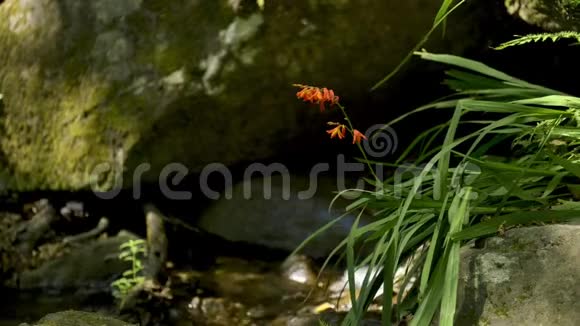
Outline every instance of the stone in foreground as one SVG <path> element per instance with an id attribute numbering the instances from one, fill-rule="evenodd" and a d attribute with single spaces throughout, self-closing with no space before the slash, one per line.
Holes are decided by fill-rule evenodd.
<path id="1" fill-rule="evenodd" d="M 95 313 L 76 311 L 69 310 L 71 311 L 67 311 L 50 314 L 46 316 L 33 326 L 80 326 L 78 325 L 87 326 L 134 326 L 134 325 L 109 317 Z"/>
<path id="2" fill-rule="evenodd" d="M 463 251 L 459 298 L 460 305 L 456 325 L 491 325 L 495 326 L 548 325 L 570 326 L 577 325 L 580 321 L 580 225 L 551 225 L 549 226 L 522 228 L 507 231 L 504 236 L 490 239 L 485 249 L 470 249 Z"/>

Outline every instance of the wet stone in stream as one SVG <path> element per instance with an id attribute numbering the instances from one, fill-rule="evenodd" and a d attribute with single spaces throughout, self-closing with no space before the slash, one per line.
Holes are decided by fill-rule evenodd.
<path id="1" fill-rule="evenodd" d="M 231 258 L 220 258 L 212 272 L 204 274 L 200 281 L 200 287 L 212 292 L 212 297 L 197 296 L 193 298 L 189 304 L 190 312 L 194 321 L 211 321 L 211 324 L 228 325 L 223 321 L 229 318 L 229 322 L 242 325 L 246 324 L 265 323 L 285 314 L 296 313 L 309 305 L 313 306 L 323 301 L 323 290 L 311 286 L 315 278 L 308 280 L 306 285 L 289 279 L 287 277 L 277 264 L 254 261 L 247 261 Z M 314 272 L 309 271 L 304 273 L 314 276 Z M 305 310 L 312 310 L 311 306 Z M 305 262 L 301 261 L 297 266 Z"/>
<path id="2" fill-rule="evenodd" d="M 199 285 L 203 289 L 207 289 L 208 295 L 201 294 L 192 298 L 188 306 L 190 315 L 195 325 L 313 325 L 318 326 L 321 319 L 328 321 L 330 325 L 336 324 L 344 317 L 344 313 L 338 313 L 331 310 L 317 312 L 317 308 L 327 301 L 330 296 L 337 295 L 327 292 L 328 285 L 338 277 L 337 273 L 325 272 L 317 279 L 317 274 L 312 268 L 312 263 L 305 257 L 296 256 L 281 264 L 256 261 L 248 261 L 232 258 L 219 258 L 215 269 L 211 272 L 202 274 Z"/>

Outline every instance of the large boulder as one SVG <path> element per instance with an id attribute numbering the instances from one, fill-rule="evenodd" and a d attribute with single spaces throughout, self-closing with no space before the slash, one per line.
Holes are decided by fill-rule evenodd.
<path id="1" fill-rule="evenodd" d="M 340 200 L 334 202 L 332 206 L 333 192 L 338 187 L 336 180 L 326 178 L 310 179 L 293 175 L 286 180 L 278 176 L 265 178 L 251 178 L 237 184 L 205 210 L 198 221 L 198 227 L 231 241 L 254 244 L 290 252 L 294 250 L 310 236 L 329 223 L 343 215 L 345 211 L 345 202 Z M 309 242 L 301 251 L 309 256 L 317 258 L 325 257 L 348 236 L 356 217 L 350 214 L 343 217 Z M 369 217 L 362 216 L 360 224 L 369 223 Z"/>
<path id="2" fill-rule="evenodd" d="M 460 305 L 456 325 L 491 325 L 495 326 L 536 325 L 553 325 L 570 326 L 577 325 L 580 320 L 580 281 L 580 225 L 552 225 L 537 227 L 521 228 L 507 231 L 503 237 L 496 237 L 488 240 L 485 249 L 468 249 L 463 252 L 459 296 Z"/>
<path id="3" fill-rule="evenodd" d="M 428 29 L 441 1 L 328 0 L 266 1 L 266 10 L 260 11 L 254 1 L 144 0 L 103 0 L 87 1 L 65 0 L 8 0 L 0 5 L 0 92 L 4 95 L 0 134 L 0 174 L 6 187 L 13 189 L 77 189 L 87 187 L 93 174 L 99 189 L 110 189 L 122 173 L 132 176 L 135 168 L 143 162 L 152 165 L 143 178 L 156 181 L 166 163 L 178 162 L 198 173 L 207 163 L 218 162 L 227 165 L 269 157 L 285 149 L 284 145 L 311 128 L 321 128 L 317 110 L 308 110 L 293 98 L 292 82 L 323 84 L 352 99 L 367 96 L 369 87 L 396 66 Z M 490 26 L 483 23 L 491 5 L 486 1 L 476 1 L 448 25 L 447 40 L 429 49 L 460 53 L 473 46 L 486 47 Z"/>

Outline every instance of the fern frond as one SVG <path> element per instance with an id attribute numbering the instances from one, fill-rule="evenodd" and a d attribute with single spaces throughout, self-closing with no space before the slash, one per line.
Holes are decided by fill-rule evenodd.
<path id="1" fill-rule="evenodd" d="M 514 46 L 518 46 L 530 43 L 539 42 L 545 42 L 549 40 L 553 42 L 563 39 L 575 39 L 580 44 L 580 33 L 572 31 L 561 31 L 563 32 L 551 33 L 547 33 L 529 34 L 507 42 L 503 43 L 495 48 L 497 50 L 501 50 L 510 47 Z"/>

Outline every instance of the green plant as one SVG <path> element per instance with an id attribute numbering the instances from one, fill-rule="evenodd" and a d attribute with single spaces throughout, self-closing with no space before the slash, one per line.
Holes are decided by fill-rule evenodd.
<path id="1" fill-rule="evenodd" d="M 552 33 L 547 33 L 529 34 L 509 41 L 501 44 L 494 49 L 501 50 L 510 47 L 515 46 L 519 46 L 530 43 L 544 42 L 549 41 L 556 42 L 563 39 L 574 39 L 580 43 L 580 33 L 572 31 L 564 31 L 560 32 Z"/>
<path id="2" fill-rule="evenodd" d="M 113 282 L 111 285 L 113 289 L 113 295 L 119 300 L 123 301 L 131 291 L 131 290 L 140 285 L 145 281 L 144 277 L 142 276 L 143 266 L 142 260 L 146 249 L 146 244 L 144 240 L 140 239 L 134 240 L 135 239 L 130 239 L 119 246 L 121 251 L 118 257 L 120 260 L 128 262 L 131 264 L 131 268 L 122 273 L 122 277 Z"/>
<path id="3" fill-rule="evenodd" d="M 400 290 L 395 308 L 389 295 L 383 295 L 383 323 L 390 324 L 392 319 L 399 320 L 407 312 L 414 314 L 411 325 L 430 325 L 438 310 L 440 325 L 453 325 L 457 296 L 460 247 L 468 241 L 503 232 L 507 228 L 578 219 L 580 204 L 572 199 L 580 187 L 577 183 L 580 172 L 580 98 L 519 80 L 478 62 L 454 56 L 416 52 L 441 25 L 445 33 L 446 18 L 463 4 L 463 0 L 452 6 L 454 0 L 443 0 L 432 27 L 396 68 L 371 89 L 381 87 L 402 68 L 415 53 L 424 59 L 443 63 L 456 68 L 447 72 L 449 77 L 446 83 L 457 92 L 454 96 L 420 108 L 393 121 L 384 127 L 390 126 L 414 114 L 429 110 L 442 112 L 451 111 L 450 120 L 421 133 L 394 164 L 367 160 L 363 153 L 363 162 L 399 168 L 412 151 L 420 155 L 413 163 L 421 173 L 412 173 L 401 180 L 379 180 L 375 174 L 367 181 L 376 191 L 353 189 L 344 192 L 358 192 L 362 196 L 346 208 L 348 212 L 332 221 L 308 238 L 296 251 L 349 213 L 372 210 L 377 220 L 371 224 L 359 227 L 357 218 L 348 237 L 331 253 L 323 267 L 340 251 L 345 251 L 352 307 L 344 321 L 343 325 L 357 325 L 382 284 L 384 294 L 392 292 L 395 270 L 410 256 L 417 255 L 403 284 L 413 284 L 416 288 L 406 298 Z M 579 39 L 579 34 L 572 32 L 530 35 L 499 45 L 499 49 L 525 43 L 566 38 Z M 501 158 L 490 155 L 495 148 L 510 142 L 517 155 Z M 363 264 L 369 267 L 357 298 L 354 279 L 355 270 Z M 373 253 L 365 257 L 354 253 L 356 242 L 370 242 L 374 247 Z M 475 132 L 460 135 L 459 130 L 467 126 L 480 126 Z M 409 281 L 416 275 L 420 276 L 417 285 Z M 345 108 L 339 106 L 351 128 Z M 443 134 L 442 145 L 436 144 Z M 475 119 L 466 119 L 474 115 L 480 115 Z M 379 269 L 381 274 L 370 273 Z"/>
<path id="4" fill-rule="evenodd" d="M 321 319 L 319 319 L 319 326 L 331 326 L 323 320 Z"/>
<path id="5" fill-rule="evenodd" d="M 382 165 L 401 169 L 411 153 L 418 154 L 409 173 L 398 173 L 384 181 L 374 177 L 366 181 L 375 190 L 349 189 L 344 192 L 359 193 L 359 198 L 346 208 L 349 213 L 371 212 L 376 218 L 375 222 L 362 226 L 355 222 L 349 235 L 332 253 L 345 252 L 352 303 L 352 308 L 345 319 L 344 325 L 357 325 L 382 284 L 385 293 L 392 293 L 395 270 L 411 255 L 419 254 L 406 277 L 405 284 L 414 276 L 419 277 L 414 289 L 406 298 L 400 290 L 396 310 L 389 295 L 383 295 L 383 323 L 401 319 L 406 311 L 415 314 L 410 325 L 430 325 L 438 310 L 441 326 L 453 325 L 458 281 L 460 247 L 468 241 L 503 232 L 508 228 L 578 219 L 580 204 L 574 201 L 570 189 L 577 185 L 580 172 L 580 98 L 517 79 L 478 62 L 455 56 L 417 52 L 421 58 L 451 66 L 446 84 L 456 92 L 453 96 L 419 108 L 385 125 L 389 127 L 406 118 L 430 110 L 449 117 L 448 121 L 421 133 L 393 164 L 360 159 L 370 165 Z M 355 270 L 362 265 L 369 266 L 357 298 L 354 280 Z M 361 242 L 374 247 L 370 255 L 363 256 L 354 250 Z M 503 157 L 494 156 L 499 147 L 511 145 L 510 155 Z M 339 217 L 311 236 L 305 243 L 339 221 Z M 348 123 L 346 111 L 340 107 Z M 377 274 L 370 271 L 382 270 Z"/>

